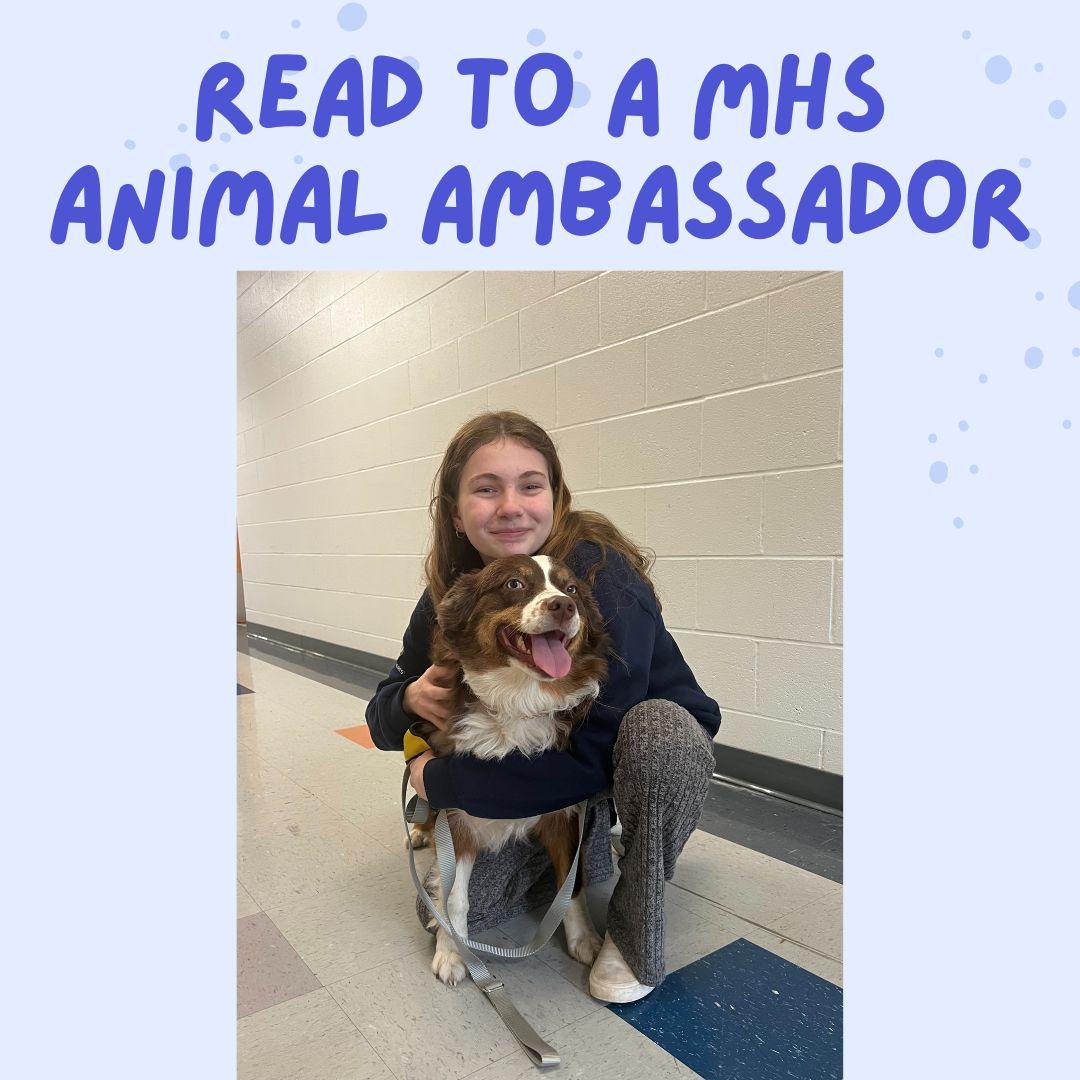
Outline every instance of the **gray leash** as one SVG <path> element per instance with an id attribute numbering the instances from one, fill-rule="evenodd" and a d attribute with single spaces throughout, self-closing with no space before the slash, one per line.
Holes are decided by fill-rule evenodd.
<path id="1" fill-rule="evenodd" d="M 585 823 L 585 805 L 580 808 L 578 845 L 566 878 L 529 944 L 510 948 L 490 945 L 459 936 L 448 916 L 440 913 L 418 877 L 409 826 L 426 822 L 431 811 L 426 801 L 417 796 L 407 804 L 409 770 L 406 766 L 402 787 L 403 818 L 407 835 L 410 873 L 420 896 L 437 923 L 452 937 L 471 976 L 530 1059 L 539 1069 L 560 1065 L 558 1053 L 538 1035 L 515 1007 L 507 994 L 503 983 L 492 975 L 483 961 L 474 954 L 475 950 L 507 959 L 519 959 L 533 955 L 545 946 L 564 916 L 572 898 Z M 445 909 L 456 876 L 456 855 L 445 809 L 437 813 L 434 837 Z"/>

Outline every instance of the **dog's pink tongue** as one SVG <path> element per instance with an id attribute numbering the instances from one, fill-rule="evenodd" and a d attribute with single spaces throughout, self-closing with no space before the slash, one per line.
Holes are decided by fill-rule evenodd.
<path id="1" fill-rule="evenodd" d="M 534 662 L 540 669 L 553 678 L 562 678 L 569 672 L 571 665 L 571 659 L 563 643 L 559 640 L 554 630 L 541 635 L 530 635 L 532 658 Z"/>

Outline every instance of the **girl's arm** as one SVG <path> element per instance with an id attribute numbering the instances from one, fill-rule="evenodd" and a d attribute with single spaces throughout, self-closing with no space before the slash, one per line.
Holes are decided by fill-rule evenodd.
<path id="1" fill-rule="evenodd" d="M 405 731 L 417 718 L 404 711 L 403 698 L 406 687 L 422 675 L 429 665 L 434 611 L 426 589 L 413 612 L 403 638 L 401 653 L 387 677 L 378 685 L 366 708 L 366 719 L 374 744 L 382 750 L 402 750 Z"/>

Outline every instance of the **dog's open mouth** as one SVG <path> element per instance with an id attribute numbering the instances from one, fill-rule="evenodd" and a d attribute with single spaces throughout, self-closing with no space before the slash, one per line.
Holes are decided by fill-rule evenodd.
<path id="1" fill-rule="evenodd" d="M 564 678 L 572 666 L 572 660 L 565 646 L 565 634 L 557 629 L 540 634 L 526 634 L 512 627 L 503 627 L 499 632 L 499 640 L 511 656 L 539 670 L 552 678 Z"/>

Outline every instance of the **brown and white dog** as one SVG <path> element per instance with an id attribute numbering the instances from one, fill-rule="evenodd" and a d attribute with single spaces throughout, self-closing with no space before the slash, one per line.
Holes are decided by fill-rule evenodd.
<path id="1" fill-rule="evenodd" d="M 584 720 L 606 674 L 607 637 L 597 608 L 586 586 L 564 565 L 545 556 L 510 556 L 495 560 L 480 570 L 459 577 L 438 606 L 432 663 L 461 666 L 465 705 L 445 731 L 425 727 L 421 732 L 438 755 L 466 754 L 497 760 L 516 750 L 531 757 L 549 749 L 564 749 L 575 726 Z M 512 840 L 535 837 L 545 845 L 553 863 L 557 887 L 564 881 L 577 846 L 579 805 L 522 819 L 486 819 L 456 809 L 447 811 L 457 857 L 456 878 L 446 906 L 449 918 L 460 937 L 467 937 L 469 879 L 476 856 L 483 850 L 496 851 Z M 569 954 L 590 965 L 601 947 L 582 895 L 580 865 L 572 900 L 563 921 Z M 468 973 L 450 935 L 438 928 L 432 970 L 441 981 L 453 986 Z M 440 885 L 437 874 L 429 875 L 426 887 L 438 905 Z M 426 843 L 426 830 L 413 827 L 414 846 Z"/>

